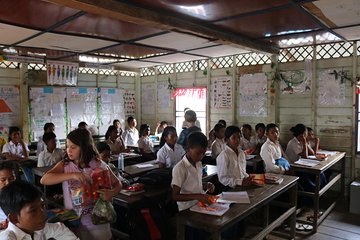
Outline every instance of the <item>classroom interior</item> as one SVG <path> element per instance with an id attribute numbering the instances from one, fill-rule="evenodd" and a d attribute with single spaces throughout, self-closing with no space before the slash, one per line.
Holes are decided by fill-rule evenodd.
<path id="1" fill-rule="evenodd" d="M 257 212 L 235 207 L 239 212 L 237 218 L 248 218 L 249 225 L 248 238 L 285 239 L 293 238 L 298 239 L 360 239 L 359 205 L 360 191 L 358 181 L 360 174 L 359 96 L 360 92 L 360 2 L 356 0 L 283 0 L 269 1 L 253 0 L 237 1 L 233 0 L 209 1 L 186 0 L 182 1 L 142 0 L 127 1 L 63 0 L 14 0 L 0 2 L 0 134 L 2 145 L 7 141 L 9 126 L 19 126 L 24 140 L 36 150 L 36 142 L 42 137 L 44 123 L 51 122 L 55 123 L 57 137 L 64 148 L 67 133 L 77 128 L 79 122 L 86 121 L 96 142 L 104 141 L 105 132 L 115 119 L 119 119 L 125 130 L 127 116 L 134 116 L 139 124 L 150 124 L 152 134 L 158 123 L 164 121 L 176 127 L 179 136 L 184 118 L 184 107 L 196 111 L 202 132 L 206 135 L 221 118 L 229 125 L 249 124 L 254 128 L 257 123 L 276 123 L 279 127 L 281 144 L 285 150 L 287 142 L 293 138 L 290 128 L 300 123 L 313 128 L 322 149 L 344 153 L 335 163 L 323 168 L 334 167 L 340 174 L 316 201 L 320 209 L 311 209 L 313 216 L 319 214 L 318 221 L 313 218 L 314 224 L 320 224 L 315 231 L 280 229 L 278 225 L 269 224 L 278 213 L 264 199 Z M 121 197 L 114 200 L 119 217 L 127 215 L 130 207 L 145 199 L 162 200 L 169 194 L 156 189 L 142 198 L 141 195 Z M 166 237 L 183 239 L 180 221 L 194 227 L 201 225 L 204 220 L 188 212 L 166 219 L 172 232 Z M 133 239 L 128 228 L 113 227 L 113 239 Z M 299 213 L 291 207 L 279 218 L 278 223 Z M 286 188 L 278 191 L 296 192 L 293 180 L 285 178 Z M 333 192 L 340 192 L 337 205 L 327 202 Z M 142 171 L 128 163 L 125 168 L 138 177 Z M 257 226 L 256 217 L 269 218 L 263 226 Z M 209 165 L 207 174 L 213 177 L 217 172 Z M 40 169 L 33 176 L 41 176 L 45 173 Z M 206 227 L 216 226 L 214 218 Z M 213 239 L 222 238 L 215 231 Z M 322 211 L 323 204 L 332 209 Z M 126 224 L 121 220 L 113 225 Z M 251 194 L 256 195 L 259 190 L 255 189 Z M 322 218 L 320 212 L 329 216 Z M 301 205 L 301 196 L 296 203 Z M 312 214 L 307 212 L 305 218 Z"/>

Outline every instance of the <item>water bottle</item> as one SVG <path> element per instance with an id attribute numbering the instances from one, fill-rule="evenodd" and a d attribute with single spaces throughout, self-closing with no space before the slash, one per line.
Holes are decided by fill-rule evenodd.
<path id="1" fill-rule="evenodd" d="M 124 157 L 122 153 L 121 152 L 118 156 L 118 168 L 120 171 L 124 171 Z"/>

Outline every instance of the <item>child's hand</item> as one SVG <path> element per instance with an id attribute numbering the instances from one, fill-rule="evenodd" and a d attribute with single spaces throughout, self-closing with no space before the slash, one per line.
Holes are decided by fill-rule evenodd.
<path id="1" fill-rule="evenodd" d="M 112 201 L 112 199 L 114 195 L 114 190 L 110 189 L 103 189 L 97 192 L 101 193 L 102 200 L 105 201 Z"/>
<path id="2" fill-rule="evenodd" d="M 215 187 L 213 183 L 209 182 L 207 182 L 206 185 L 206 192 L 211 193 L 213 193 L 215 189 Z"/>
<path id="3" fill-rule="evenodd" d="M 250 176 L 248 177 L 243 179 L 242 184 L 242 186 L 248 186 L 252 185 L 254 181 L 252 180 L 254 180 L 254 176 Z"/>
<path id="4" fill-rule="evenodd" d="M 198 202 L 199 200 L 199 205 L 203 207 L 205 207 L 213 203 L 215 203 L 218 197 L 219 196 L 214 196 L 206 194 L 199 194 L 197 198 Z"/>
<path id="5" fill-rule="evenodd" d="M 72 179 L 75 180 L 82 182 L 80 183 L 86 183 L 84 184 L 88 183 L 90 184 L 92 183 L 92 179 L 90 175 L 82 173 L 72 173 Z"/>

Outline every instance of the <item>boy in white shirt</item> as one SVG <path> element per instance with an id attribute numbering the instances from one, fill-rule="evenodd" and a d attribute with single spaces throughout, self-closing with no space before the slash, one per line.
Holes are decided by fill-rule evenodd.
<path id="1" fill-rule="evenodd" d="M 151 159 L 155 159 L 156 157 L 154 153 L 154 148 L 153 144 L 150 140 L 149 138 L 150 130 L 150 126 L 147 124 L 143 124 L 140 126 L 140 130 L 141 136 L 138 141 L 137 143 L 140 153 L 147 158 Z"/>
<path id="2" fill-rule="evenodd" d="M 4 145 L 2 151 L 3 154 L 7 160 L 16 160 L 27 159 L 29 155 L 29 150 L 27 145 L 22 139 L 20 129 L 17 127 L 10 127 L 9 132 L 9 142 Z"/>
<path id="3" fill-rule="evenodd" d="M 250 141 L 251 139 L 252 128 L 251 125 L 247 124 L 245 124 L 242 126 L 241 133 L 242 131 L 242 136 L 240 139 L 240 146 L 243 151 L 245 151 L 246 154 L 252 154 L 255 150 L 255 145 Z"/>
<path id="4" fill-rule="evenodd" d="M 160 146 L 162 146 L 157 153 L 157 159 L 159 162 L 159 168 L 171 168 L 173 167 L 181 160 L 185 153 L 185 151 L 182 146 L 176 143 L 177 139 L 177 133 L 175 127 L 171 126 L 167 126 L 164 130 L 161 137 Z"/>
<path id="5" fill-rule="evenodd" d="M 46 149 L 46 145 L 44 141 L 43 140 L 43 136 L 40 136 L 37 144 L 37 148 L 36 155 L 39 156 L 41 152 L 45 149 Z M 44 128 L 44 134 L 50 132 L 56 133 L 55 132 L 55 125 L 51 122 L 47 122 L 49 123 L 45 123 Z M 56 143 L 56 147 L 59 148 L 60 148 L 60 142 L 57 138 Z"/>
<path id="6" fill-rule="evenodd" d="M 10 161 L 1 161 L 0 164 L 0 193 L 2 189 L 10 183 L 16 180 L 16 176 L 18 171 L 17 167 L 14 162 Z M 7 220 L 7 216 L 3 211 L 1 207 L 0 208 L 0 229 L 2 229 L 6 228 L 8 223 Z"/>
<path id="7" fill-rule="evenodd" d="M 58 148 L 56 148 L 56 135 L 52 132 L 48 132 L 43 135 L 43 142 L 45 143 L 46 147 L 39 155 L 38 159 L 38 163 L 37 165 L 38 167 L 51 166 L 62 160 L 63 158 L 64 153 L 62 149 Z"/>
<path id="8" fill-rule="evenodd" d="M 21 181 L 15 181 L 4 187 L 0 194 L 0 204 L 2 207 L 9 220 L 9 224 L 6 230 L 2 231 L 0 234 L 0 239 L 13 240 L 42 240 L 46 239 L 67 240 L 77 240 L 78 238 L 66 227 L 61 223 L 46 223 L 46 212 L 44 203 L 41 198 L 42 194 L 36 187 L 29 183 Z"/>
<path id="9" fill-rule="evenodd" d="M 127 122 L 129 127 L 128 129 L 124 131 L 123 136 L 124 143 L 126 147 L 129 146 L 137 146 L 137 143 L 139 139 L 139 132 L 136 128 L 137 122 L 135 118 L 131 116 L 129 116 L 127 120 Z"/>
<path id="10" fill-rule="evenodd" d="M 225 143 L 224 139 L 225 135 L 225 126 L 219 123 L 215 125 L 213 131 L 214 131 L 215 141 L 212 143 L 211 148 L 211 155 L 213 159 L 217 159 L 216 158 L 225 148 Z"/>
<path id="11" fill-rule="evenodd" d="M 250 143 L 254 145 L 256 150 L 255 149 L 255 154 L 259 154 L 261 149 L 261 146 L 266 142 L 267 138 L 265 134 L 266 127 L 264 123 L 257 123 L 255 127 L 255 132 L 256 132 L 255 136 L 251 136 L 250 141 Z"/>

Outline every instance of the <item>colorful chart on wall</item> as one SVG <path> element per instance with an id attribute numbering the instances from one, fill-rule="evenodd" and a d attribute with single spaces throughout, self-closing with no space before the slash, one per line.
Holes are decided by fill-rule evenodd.
<path id="1" fill-rule="evenodd" d="M 31 87 L 29 91 L 29 98 L 31 109 L 31 141 L 37 141 L 42 138 L 44 132 L 43 128 L 45 123 L 50 122 L 54 123 L 55 127 L 55 133 L 58 139 L 66 139 L 66 108 L 65 103 L 66 93 L 65 88 L 43 87 Z"/>
<path id="2" fill-rule="evenodd" d="M 157 90 L 158 94 L 157 95 L 157 100 L 158 108 L 166 108 L 170 107 L 170 103 L 171 97 L 170 91 L 168 88 L 168 83 L 166 82 L 162 83 L 158 83 Z"/>
<path id="3" fill-rule="evenodd" d="M 232 107 L 232 84 L 231 77 L 227 76 L 225 77 L 220 77 L 214 78 L 212 83 L 211 90 L 211 94 L 212 106 L 216 109 L 228 109 Z"/>
<path id="4" fill-rule="evenodd" d="M 240 116 L 267 116 L 267 78 L 264 73 L 257 73 L 255 74 L 247 74 L 240 76 Z"/>
<path id="5" fill-rule="evenodd" d="M 135 91 L 133 90 L 123 90 L 124 96 L 124 100 L 125 114 L 125 118 L 126 118 L 130 116 L 135 116 L 136 114 L 136 106 L 135 95 Z"/>
<path id="6" fill-rule="evenodd" d="M 339 73 L 343 70 L 339 69 L 326 69 L 328 70 L 324 70 L 318 71 L 318 101 L 319 105 L 323 105 L 342 106 L 345 104 L 345 83 L 342 83 L 340 74 Z"/>
<path id="7" fill-rule="evenodd" d="M 87 123 L 92 134 L 97 136 L 98 132 L 97 109 L 97 88 L 66 88 L 67 105 L 68 115 L 69 131 L 73 130 L 77 127 L 78 123 L 83 121 Z"/>
<path id="8" fill-rule="evenodd" d="M 125 126 L 125 120 L 124 97 L 124 90 L 120 89 L 112 88 L 99 88 L 98 94 L 99 98 L 99 115 L 100 117 L 99 134 L 104 136 L 109 126 L 113 124 L 113 120 L 116 119 L 120 120 L 123 129 Z"/>
<path id="9" fill-rule="evenodd" d="M 0 122 L 1 127 L 20 126 L 20 119 L 21 115 L 19 114 L 20 112 L 20 95 L 19 86 L 1 86 L 0 89 Z"/>
<path id="10" fill-rule="evenodd" d="M 47 83 L 50 85 L 61 85 L 72 86 L 76 86 L 77 83 L 78 71 L 79 66 L 78 63 L 67 62 L 55 61 L 47 61 Z"/>
<path id="11" fill-rule="evenodd" d="M 155 110 L 155 91 L 154 84 L 152 83 L 150 84 L 143 84 L 141 87 L 141 108 L 142 114 L 147 114 L 149 115 L 154 114 Z"/>

